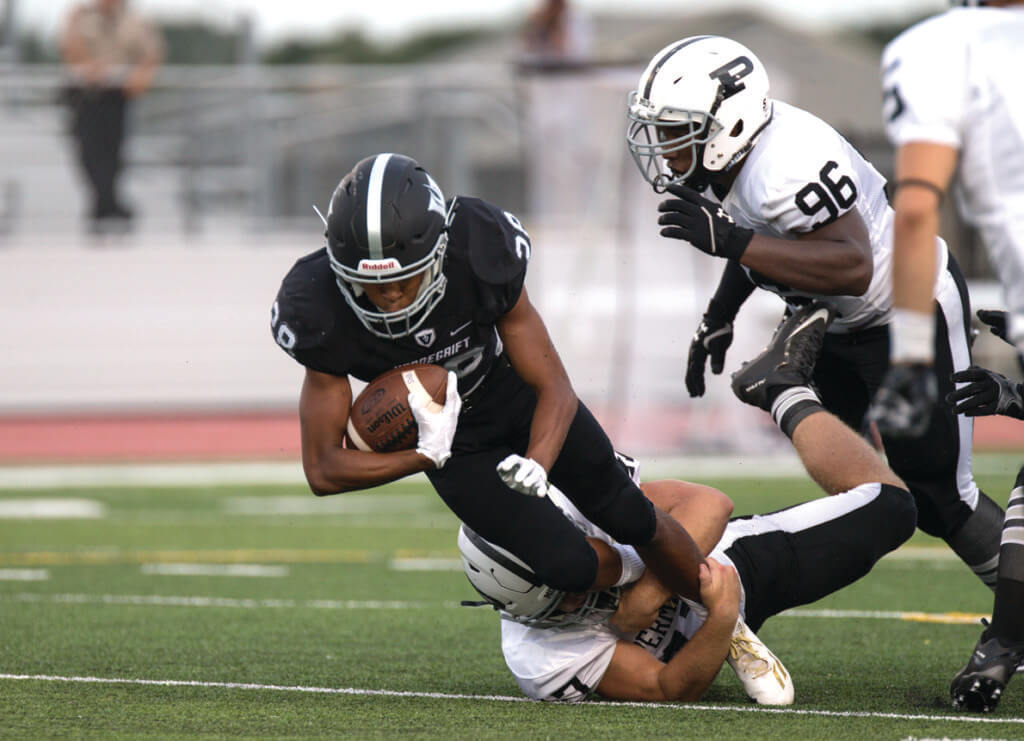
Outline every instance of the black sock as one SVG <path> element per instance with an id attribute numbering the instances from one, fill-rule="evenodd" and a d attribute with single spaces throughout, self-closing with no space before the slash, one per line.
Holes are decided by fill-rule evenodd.
<path id="1" fill-rule="evenodd" d="M 1024 643 L 1024 622 L 1021 618 L 1024 613 L 1024 582 L 1000 577 L 997 583 L 995 600 L 991 625 L 988 630 L 990 636 L 998 637 L 1003 643 L 1020 645 Z"/>

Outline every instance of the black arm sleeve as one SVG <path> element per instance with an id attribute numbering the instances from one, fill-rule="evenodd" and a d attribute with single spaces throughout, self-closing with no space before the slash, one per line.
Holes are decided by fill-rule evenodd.
<path id="1" fill-rule="evenodd" d="M 710 318 L 716 319 L 726 322 L 733 322 L 741 306 L 753 292 L 756 287 L 738 261 L 730 259 L 726 265 L 715 293 L 709 302 L 707 314 Z"/>

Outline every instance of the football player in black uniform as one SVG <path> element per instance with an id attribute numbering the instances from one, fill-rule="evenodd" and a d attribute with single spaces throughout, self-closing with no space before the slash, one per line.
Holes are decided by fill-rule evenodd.
<path id="1" fill-rule="evenodd" d="M 528 235 L 516 216 L 480 199 L 459 196 L 446 203 L 439 186 L 417 162 L 400 154 L 379 154 L 360 161 L 335 188 L 325 220 L 327 246 L 300 259 L 285 277 L 272 310 L 271 329 L 276 342 L 306 368 L 299 404 L 304 472 L 314 494 L 324 495 L 371 487 L 423 470 L 449 508 L 480 535 L 520 556 L 547 584 L 575 593 L 611 586 L 628 577 L 618 554 L 610 549 L 597 551 L 545 496 L 550 478 L 586 516 L 622 543 L 634 545 L 649 568 L 678 592 L 697 600 L 700 551 L 682 526 L 648 501 L 617 458 L 603 429 L 578 399 L 539 314 L 530 301 L 523 283 L 532 247 Z M 413 363 L 437 363 L 449 369 L 449 398 L 436 414 L 411 404 L 420 429 L 418 449 L 383 453 L 346 449 L 343 440 L 352 400 L 349 376 L 368 382 L 390 368 Z"/>

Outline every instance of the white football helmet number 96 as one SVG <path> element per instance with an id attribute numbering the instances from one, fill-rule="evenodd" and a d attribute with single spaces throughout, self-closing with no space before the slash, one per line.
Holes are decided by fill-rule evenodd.
<path id="1" fill-rule="evenodd" d="M 759 59 L 745 46 L 726 38 L 714 36 L 695 36 L 672 43 L 656 54 L 640 78 L 638 88 L 629 95 L 627 115 L 631 122 L 626 133 L 629 149 L 643 176 L 658 192 L 664 192 L 668 185 L 685 183 L 702 191 L 712 174 L 729 170 L 749 151 L 772 115 L 767 72 Z M 688 169 L 680 170 L 687 158 L 681 156 L 673 162 L 677 170 L 668 170 L 661 159 L 665 154 L 689 150 Z"/>

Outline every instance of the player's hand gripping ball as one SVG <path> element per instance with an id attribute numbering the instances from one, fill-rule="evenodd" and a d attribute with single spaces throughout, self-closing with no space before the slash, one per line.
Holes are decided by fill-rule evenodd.
<path id="1" fill-rule="evenodd" d="M 424 407 L 433 412 L 439 412 L 445 405 L 448 371 L 439 365 L 418 364 L 399 367 L 385 372 L 370 382 L 353 402 L 346 429 L 346 435 L 350 446 L 364 451 L 389 452 L 416 448 L 419 440 L 419 429 L 408 399 L 412 394 L 425 402 Z"/>

